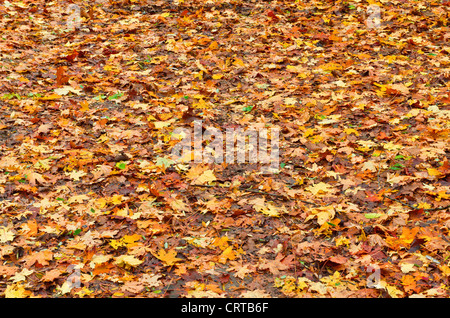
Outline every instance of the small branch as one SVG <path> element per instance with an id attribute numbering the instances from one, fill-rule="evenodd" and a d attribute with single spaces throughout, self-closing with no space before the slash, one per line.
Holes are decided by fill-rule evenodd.
<path id="1" fill-rule="evenodd" d="M 383 197 L 387 198 L 393 201 L 395 201 L 399 203 L 412 209 L 412 210 L 416 210 L 419 208 L 414 206 L 403 202 L 394 198 L 392 198 L 388 196 L 383 194 Z M 450 209 L 450 205 L 445 206 L 436 208 L 426 208 L 422 210 L 424 211 L 434 211 Z"/>
<path id="2" fill-rule="evenodd" d="M 255 193 L 263 195 L 267 195 L 281 198 L 286 200 L 287 198 L 288 200 L 290 199 L 285 196 L 280 194 L 267 192 L 262 191 L 249 188 L 245 188 L 241 186 L 237 188 L 240 189 L 238 190 L 245 191 Z M 306 204 L 312 205 L 314 207 L 318 207 L 320 206 L 315 203 L 311 202 L 298 199 L 297 200 Z M 221 186 L 215 185 L 193 185 L 191 186 L 200 187 L 215 188 Z M 223 186 L 223 188 L 230 188 L 230 186 Z"/>

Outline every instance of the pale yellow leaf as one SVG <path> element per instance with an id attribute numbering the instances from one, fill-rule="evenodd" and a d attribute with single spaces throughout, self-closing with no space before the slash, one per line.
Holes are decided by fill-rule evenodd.
<path id="1" fill-rule="evenodd" d="M 131 255 L 120 255 L 122 256 L 115 257 L 115 264 L 119 265 L 120 266 L 128 266 L 135 267 L 143 263 L 143 260 L 140 260 Z"/>

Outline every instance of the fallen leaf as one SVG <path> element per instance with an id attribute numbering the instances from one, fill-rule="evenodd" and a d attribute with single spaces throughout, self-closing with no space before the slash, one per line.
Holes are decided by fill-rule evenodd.
<path id="1" fill-rule="evenodd" d="M 140 260 L 135 257 L 131 255 L 121 255 L 119 256 L 114 258 L 115 260 L 115 264 L 120 266 L 129 267 L 135 267 L 143 263 L 143 260 Z"/>
<path id="2" fill-rule="evenodd" d="M 170 249 L 170 250 L 166 252 L 164 249 L 160 249 L 158 253 L 159 254 L 153 254 L 153 255 L 164 263 L 164 265 L 169 266 L 171 266 L 178 262 L 182 260 L 182 259 L 176 257 L 177 253 L 174 249 Z"/>

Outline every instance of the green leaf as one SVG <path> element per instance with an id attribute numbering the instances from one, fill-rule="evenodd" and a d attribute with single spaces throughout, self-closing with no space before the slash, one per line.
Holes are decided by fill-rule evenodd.
<path id="1" fill-rule="evenodd" d="M 366 213 L 365 216 L 366 218 L 371 219 L 377 218 L 381 216 L 381 214 L 377 213 Z"/>
<path id="2" fill-rule="evenodd" d="M 122 170 L 126 168 L 126 163 L 122 162 L 117 162 L 115 166 L 120 169 Z"/>
<path id="3" fill-rule="evenodd" d="M 255 107 L 253 106 L 246 106 L 245 108 L 244 106 L 242 110 L 245 112 L 249 112 Z"/>
<path id="4" fill-rule="evenodd" d="M 81 233 L 82 229 L 76 229 L 73 233 L 74 237 L 75 236 Z"/>
<path id="5" fill-rule="evenodd" d="M 119 93 L 117 93 L 113 95 L 108 97 L 108 100 L 111 100 L 121 98 L 119 97 L 123 96 L 123 93 L 121 92 Z"/>
<path id="6" fill-rule="evenodd" d="M 405 167 L 405 166 L 399 163 L 396 163 L 394 166 L 390 167 L 389 168 L 389 169 L 394 170 L 400 170 Z"/>

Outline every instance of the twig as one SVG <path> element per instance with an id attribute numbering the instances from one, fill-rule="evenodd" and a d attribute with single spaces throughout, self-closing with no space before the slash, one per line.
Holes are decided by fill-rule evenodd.
<path id="1" fill-rule="evenodd" d="M 242 191 L 245 191 L 259 194 L 273 196 L 278 197 L 284 199 L 290 199 L 286 197 L 286 196 L 275 193 L 266 192 L 249 188 L 245 188 L 241 186 L 237 188 Z M 311 205 L 315 207 L 319 207 L 320 206 L 315 203 L 298 199 L 298 201 Z M 193 185 L 191 186 L 200 187 L 204 187 L 213 188 L 218 187 L 218 185 Z M 230 188 L 230 186 L 221 186 L 224 188 Z"/>
<path id="2" fill-rule="evenodd" d="M 412 209 L 412 210 L 416 210 L 419 208 L 407 203 L 405 203 L 401 201 L 394 198 L 392 198 L 384 194 L 383 193 L 383 197 L 384 197 L 397 202 Z M 436 208 L 426 208 L 422 210 L 424 211 L 434 211 L 450 209 L 450 205 L 445 206 Z"/>

